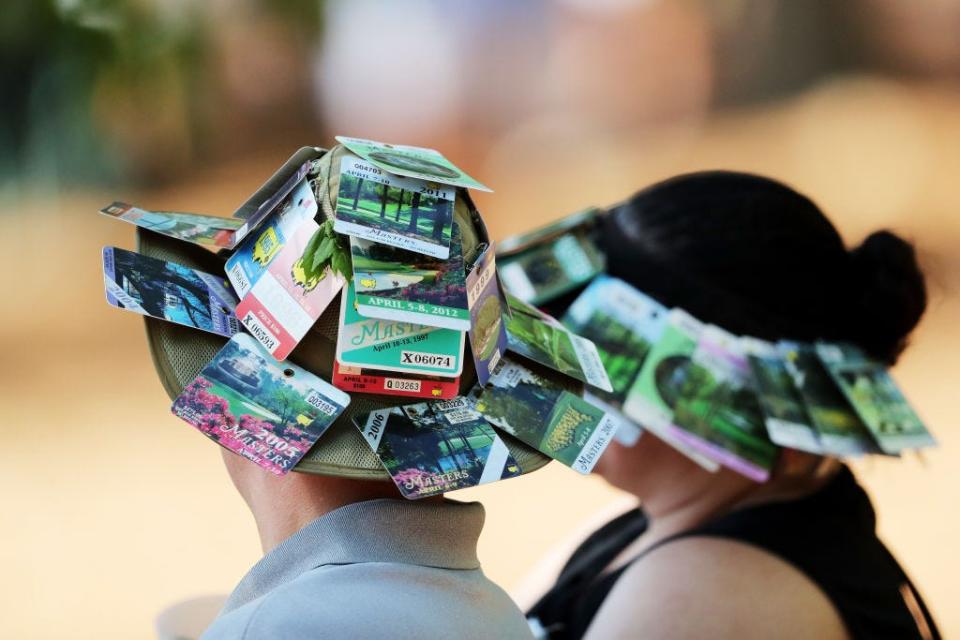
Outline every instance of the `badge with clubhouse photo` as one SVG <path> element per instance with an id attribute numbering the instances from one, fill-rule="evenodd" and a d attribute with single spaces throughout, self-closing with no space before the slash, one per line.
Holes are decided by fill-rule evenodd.
<path id="1" fill-rule="evenodd" d="M 741 337 L 740 342 L 749 362 L 753 376 L 754 387 L 764 414 L 768 435 L 773 442 L 779 445 L 816 454 L 824 454 L 823 447 L 806 411 L 801 397 L 794 384 L 793 379 L 776 345 L 768 342 L 750 337 Z"/>
<path id="2" fill-rule="evenodd" d="M 462 331 L 470 330 L 470 318 L 459 228 L 455 224 L 449 258 L 443 260 L 354 237 L 350 238 L 354 275 L 353 279 L 359 313 L 366 317 L 409 322 Z"/>
<path id="3" fill-rule="evenodd" d="M 454 188 L 430 182 L 390 174 L 356 156 L 346 155 L 341 159 L 341 171 L 336 207 L 334 229 L 340 233 L 442 259 L 448 259 L 452 239 L 453 211 L 456 193 Z"/>
<path id="4" fill-rule="evenodd" d="M 692 355 L 683 386 L 673 408 L 672 430 L 677 438 L 727 467 L 757 482 L 765 482 L 768 478 L 779 453 L 777 447 L 769 440 L 758 399 L 751 386 L 751 372 L 745 356 L 739 348 L 737 336 L 709 324 L 699 334 L 696 349 Z"/>
<path id="5" fill-rule="evenodd" d="M 354 417 L 355 423 L 405 498 L 416 499 L 518 476 L 522 471 L 502 439 L 480 414 L 472 410 L 464 397 L 453 400 L 409 405 L 376 411 Z"/>
<path id="6" fill-rule="evenodd" d="M 225 268 L 227 276 L 239 297 L 243 298 L 266 271 L 270 263 L 302 224 L 316 215 L 317 203 L 314 195 L 305 179 L 294 189 L 257 233 L 245 239 L 227 261 Z"/>
<path id="7" fill-rule="evenodd" d="M 623 414 L 707 470 L 714 471 L 719 469 L 719 462 L 690 447 L 676 436 L 672 428 L 673 408 L 686 380 L 686 376 L 703 324 L 680 309 L 673 309 L 668 312 L 666 321 L 658 340 L 651 348 L 624 402 Z"/>
<path id="8" fill-rule="evenodd" d="M 459 394 L 460 377 L 445 378 L 396 372 L 387 372 L 346 365 L 335 360 L 332 381 L 334 386 L 349 393 L 361 393 L 381 395 L 393 395 L 414 398 L 441 399 L 451 399 Z"/>
<path id="9" fill-rule="evenodd" d="M 413 323 L 361 317 L 356 308 L 356 298 L 351 281 L 345 286 L 340 312 L 340 322 L 336 357 L 343 365 L 386 371 L 397 371 L 420 375 L 426 375 L 456 378 L 462 373 L 465 332 Z"/>
<path id="10" fill-rule="evenodd" d="M 355 154 L 385 171 L 393 174 L 460 187 L 485 191 L 493 191 L 465 173 L 436 150 L 412 146 L 394 145 L 363 139 L 339 136 L 335 139 Z"/>
<path id="11" fill-rule="evenodd" d="M 252 461 L 275 474 L 281 475 L 289 472 L 349 404 L 350 397 L 311 373 L 291 363 L 278 364 L 249 334 L 241 333 L 234 336 L 172 404 L 172 412 L 224 447 Z"/>
<path id="12" fill-rule="evenodd" d="M 574 333 L 590 340 L 595 344 L 613 387 L 613 393 L 596 392 L 598 396 L 615 406 L 622 405 L 650 350 L 660 337 L 666 322 L 668 310 L 662 305 L 621 280 L 603 275 L 594 280 L 571 305 L 562 319 L 563 324 Z"/>
<path id="13" fill-rule="evenodd" d="M 596 347 L 593 342 L 570 332 L 553 318 L 506 292 L 507 303 L 512 311 L 512 315 L 503 318 L 506 324 L 509 350 L 524 357 L 610 393 L 613 388 Z"/>
<path id="14" fill-rule="evenodd" d="M 543 453 L 583 474 L 589 473 L 612 439 L 618 427 L 617 423 L 602 410 L 507 356 L 501 359 L 494 371 L 487 387 L 475 386 L 470 395 L 474 409 L 493 425 Z"/>
<path id="15" fill-rule="evenodd" d="M 500 288 L 496 265 L 495 248 L 492 244 L 480 254 L 466 278 L 467 294 L 471 324 L 469 333 L 470 345 L 478 380 L 481 386 L 485 385 L 507 347 L 506 324 L 503 317 L 506 304 Z"/>
<path id="16" fill-rule="evenodd" d="M 819 358 L 813 345 L 782 340 L 778 345 L 778 349 L 801 397 L 808 415 L 817 433 L 825 453 L 840 456 L 856 456 L 869 453 L 881 453 L 880 449 L 873 440 L 866 426 L 850 405 Z"/>
<path id="17" fill-rule="evenodd" d="M 241 330 L 234 313 L 237 302 L 224 278 L 114 247 L 104 247 L 102 252 L 104 279 L 107 302 L 118 308 L 229 337 Z"/>
<path id="18" fill-rule="evenodd" d="M 915 449 L 935 446 L 936 442 L 907 401 L 883 364 L 871 359 L 859 348 L 850 344 L 817 343 L 814 348 L 835 382 L 869 429 L 880 448 L 887 454 L 897 454 L 906 449 Z"/>
<path id="19" fill-rule="evenodd" d="M 329 225 L 320 226 L 311 218 L 305 219 L 270 262 L 268 267 L 237 306 L 237 315 L 248 330 L 276 360 L 284 360 L 302 339 L 343 287 L 346 280 L 328 265 L 330 252 L 317 256 L 325 244 L 329 248 L 337 241 Z M 322 263 L 319 268 L 314 268 L 318 262 Z"/>

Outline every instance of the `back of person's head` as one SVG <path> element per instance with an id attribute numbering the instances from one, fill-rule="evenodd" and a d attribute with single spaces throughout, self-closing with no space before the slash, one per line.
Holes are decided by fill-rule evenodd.
<path id="1" fill-rule="evenodd" d="M 926 288 L 912 246 L 889 231 L 878 231 L 867 237 L 860 246 L 848 251 L 836 229 L 811 200 L 775 180 L 742 173 L 713 171 L 678 176 L 653 185 L 612 210 L 604 222 L 602 237 L 610 274 L 624 280 L 668 306 L 682 308 L 703 321 L 713 323 L 732 332 L 767 339 L 852 341 L 880 360 L 892 364 L 903 349 L 909 332 L 916 326 L 926 307 Z"/>

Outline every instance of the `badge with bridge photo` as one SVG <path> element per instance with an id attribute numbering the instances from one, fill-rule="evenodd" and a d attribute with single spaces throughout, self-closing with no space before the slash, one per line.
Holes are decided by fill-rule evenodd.
<path id="1" fill-rule="evenodd" d="M 409 405 L 376 411 L 354 417 L 355 423 L 405 498 L 416 499 L 514 477 L 521 473 L 521 469 L 509 451 L 506 444 L 481 415 L 470 408 L 465 398 Z"/>
<path id="2" fill-rule="evenodd" d="M 462 331 L 470 330 L 470 321 L 461 241 L 459 228 L 454 224 L 449 257 L 445 260 L 354 237 L 350 238 L 354 277 L 353 282 L 360 314 L 366 317 L 409 322 Z"/>
<path id="3" fill-rule="evenodd" d="M 278 364 L 267 351 L 249 335 L 241 333 L 234 336 L 200 373 L 196 379 L 187 385 L 171 407 L 173 413 L 222 446 L 252 461 L 275 474 L 282 475 L 290 471 L 349 404 L 351 397 L 311 373 L 291 363 Z"/>
<path id="4" fill-rule="evenodd" d="M 352 281 L 343 289 L 336 359 L 344 365 L 384 371 L 396 371 L 414 374 L 455 378 L 462 373 L 465 333 L 416 323 L 362 317 L 357 311 L 355 294 Z"/>
<path id="5" fill-rule="evenodd" d="M 341 136 L 336 136 L 336 140 L 352 152 L 372 164 L 389 173 L 459 187 L 488 191 L 493 191 L 472 178 L 451 162 L 438 151 L 432 149 L 403 145 L 393 145 L 375 141 Z"/>
<path id="6" fill-rule="evenodd" d="M 584 474 L 589 473 L 614 436 L 619 424 L 601 409 L 593 405 L 544 376 L 537 373 L 506 355 L 497 365 L 487 387 L 475 386 L 470 395 L 474 408 L 490 423 L 554 459 Z"/>
<path id="7" fill-rule="evenodd" d="M 221 277 L 114 247 L 104 247 L 102 253 L 105 288 L 108 303 L 118 308 L 229 337 L 240 331 L 240 325 L 233 313 L 238 302 L 225 280 Z"/>
<path id="8" fill-rule="evenodd" d="M 346 155 L 342 159 L 334 228 L 339 233 L 344 234 L 442 259 L 448 259 L 452 237 L 454 200 L 456 196 L 454 188 L 427 181 L 393 175 L 356 156 Z"/>

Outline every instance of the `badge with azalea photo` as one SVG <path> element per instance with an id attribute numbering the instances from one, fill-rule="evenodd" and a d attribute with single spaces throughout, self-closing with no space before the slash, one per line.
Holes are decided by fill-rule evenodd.
<path id="1" fill-rule="evenodd" d="M 451 400 L 416 404 L 375 411 L 354 417 L 355 423 L 406 499 L 417 499 L 517 476 L 522 471 L 502 439 L 480 414 L 473 409 L 464 397 Z"/>
<path id="2" fill-rule="evenodd" d="M 277 363 L 265 349 L 249 335 L 241 333 L 234 336 L 191 383 L 187 385 L 172 406 L 172 412 L 218 444 L 250 460 L 277 475 L 288 473 L 350 403 L 349 396 L 311 373 L 291 363 Z"/>

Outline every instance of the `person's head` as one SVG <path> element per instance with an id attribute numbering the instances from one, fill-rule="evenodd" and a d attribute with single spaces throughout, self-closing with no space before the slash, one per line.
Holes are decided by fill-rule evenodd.
<path id="1" fill-rule="evenodd" d="M 810 199 L 779 182 L 759 176 L 733 172 L 713 171 L 678 176 L 651 186 L 611 210 L 603 223 L 601 236 L 609 274 L 623 280 L 669 307 L 680 307 L 701 320 L 735 333 L 773 341 L 780 339 L 847 341 L 859 346 L 876 359 L 893 365 L 927 306 L 924 280 L 912 246 L 889 231 L 872 232 L 858 247 L 848 249 L 834 226 Z M 635 451 L 629 452 L 615 446 L 599 469 L 613 483 L 615 474 L 631 473 L 630 465 L 650 464 L 656 458 L 683 460 L 679 454 L 669 454 L 666 445 L 642 438 Z"/>

